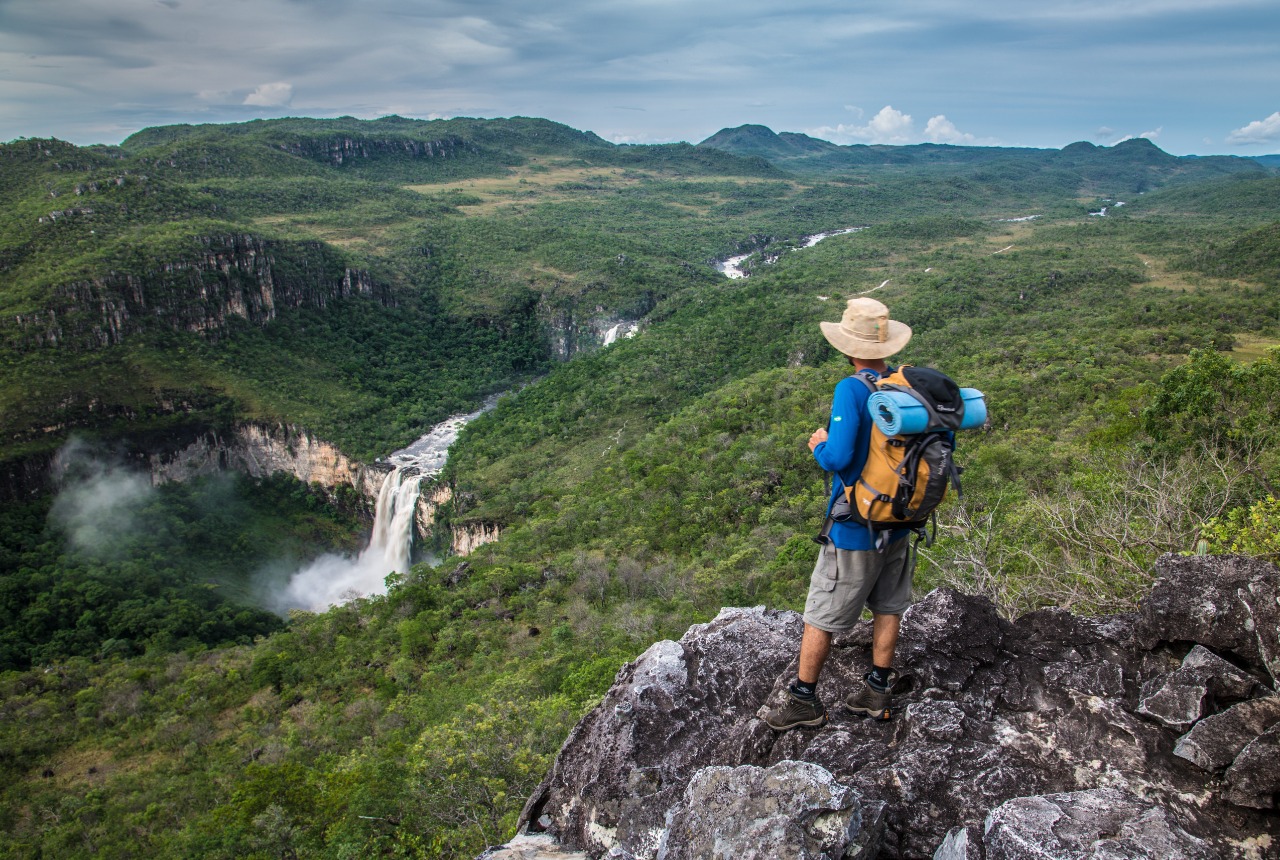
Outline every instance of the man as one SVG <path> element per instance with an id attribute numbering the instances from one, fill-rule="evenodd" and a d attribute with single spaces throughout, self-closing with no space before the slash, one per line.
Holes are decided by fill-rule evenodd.
<path id="1" fill-rule="evenodd" d="M 797 676 L 789 687 L 786 701 L 766 714 L 766 723 L 778 732 L 801 726 L 821 726 L 829 719 L 817 692 L 817 684 L 834 635 L 856 625 L 865 604 L 873 613 L 872 666 L 859 687 L 844 700 L 846 711 L 884 721 L 890 718 L 891 689 L 896 675 L 892 668 L 898 638 L 900 617 L 910 603 L 914 560 L 906 528 L 873 534 L 864 524 L 827 521 L 826 537 L 811 578 Z M 871 389 L 852 375 L 836 385 L 828 428 L 815 430 L 808 443 L 818 465 L 836 476 L 827 512 L 847 481 L 857 481 L 868 456 L 872 421 L 866 405 Z M 911 327 L 889 318 L 888 307 L 870 297 L 849 300 L 840 323 L 820 322 L 824 338 L 847 357 L 856 370 L 874 379 L 892 372 L 885 359 L 900 351 L 912 337 Z"/>

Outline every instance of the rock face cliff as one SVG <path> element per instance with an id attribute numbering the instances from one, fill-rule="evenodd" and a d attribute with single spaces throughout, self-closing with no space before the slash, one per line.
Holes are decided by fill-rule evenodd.
<path id="1" fill-rule="evenodd" d="M 131 273 L 121 272 L 55 286 L 46 309 L 14 316 L 10 324 L 16 327 L 18 344 L 24 348 L 56 347 L 76 349 L 98 349 L 120 344 L 128 335 L 140 332 L 149 319 L 179 331 L 216 332 L 224 328 L 230 318 L 239 317 L 257 325 L 267 324 L 282 309 L 323 306 L 336 299 L 359 294 L 391 307 L 395 302 L 388 287 L 376 283 L 366 271 L 351 268 L 323 243 L 268 240 L 245 234 L 202 237 L 199 249 L 176 260 Z"/>
<path id="2" fill-rule="evenodd" d="M 481 522 L 451 523 L 447 528 L 449 555 L 462 557 L 468 555 L 480 547 L 496 540 L 501 536 L 502 529 L 498 524 Z M 443 527 L 437 523 L 437 510 L 453 501 L 454 495 L 452 487 L 433 478 L 431 484 L 425 485 L 416 510 L 415 523 L 419 535 L 431 539 L 435 531 Z"/>
<path id="3" fill-rule="evenodd" d="M 399 157 L 415 159 L 450 159 L 479 153 L 479 147 L 456 136 L 447 136 L 432 140 L 420 140 L 402 137 L 383 139 L 351 136 L 347 135 L 321 139 L 313 138 L 277 143 L 278 148 L 288 153 L 335 166 L 363 160 L 390 157 Z"/>
<path id="4" fill-rule="evenodd" d="M 336 447 L 301 428 L 288 425 L 240 424 L 225 432 L 205 431 L 183 446 L 147 453 L 147 465 L 153 483 L 188 480 L 225 471 L 237 471 L 258 479 L 281 471 L 309 484 L 317 484 L 329 491 L 344 485 L 354 488 L 367 503 L 367 513 L 371 516 L 385 480 L 394 467 L 386 462 L 363 464 L 349 458 Z M 414 522 L 418 538 L 428 540 L 437 528 L 436 511 L 453 498 L 452 488 L 432 477 L 423 481 L 415 512 Z M 466 556 L 482 545 L 498 539 L 502 530 L 495 524 L 476 522 L 450 526 L 447 537 L 450 555 Z"/>
<path id="5" fill-rule="evenodd" d="M 620 339 L 634 336 L 641 326 L 640 320 L 652 309 L 653 297 L 643 297 L 629 313 L 619 314 L 599 304 L 588 307 L 580 307 L 572 302 L 551 302 L 544 296 L 536 306 L 536 314 L 543 322 L 550 357 L 558 361 L 567 361 L 575 355 L 609 345 Z"/>
<path id="6" fill-rule="evenodd" d="M 869 622 L 837 639 L 819 688 L 833 719 L 823 728 L 774 733 L 758 717 L 792 678 L 802 622 L 795 612 L 726 608 L 713 622 L 691 628 L 679 642 L 659 642 L 621 671 L 603 702 L 572 731 L 546 779 L 524 807 L 521 838 L 490 857 L 578 856 L 624 858 L 934 858 L 938 860 L 1021 860 L 1025 858 L 1280 858 L 1280 821 L 1275 812 L 1280 783 L 1280 569 L 1241 557 L 1163 558 L 1157 583 L 1135 613 L 1094 619 L 1046 609 L 1008 623 L 985 600 L 948 590 L 931 592 L 904 615 L 894 718 L 886 724 L 850 717 L 838 704 L 869 664 Z"/>
<path id="7" fill-rule="evenodd" d="M 316 483 L 330 490 L 346 483 L 367 499 L 376 499 L 383 482 L 392 467 L 379 464 L 367 466 L 350 459 L 333 445 L 297 427 L 282 425 L 241 424 L 224 434 L 212 430 L 200 435 L 186 446 L 174 451 L 150 453 L 148 464 L 153 483 L 187 480 L 224 471 L 237 471 L 255 478 L 261 478 L 279 472 L 285 472 L 306 483 Z"/>

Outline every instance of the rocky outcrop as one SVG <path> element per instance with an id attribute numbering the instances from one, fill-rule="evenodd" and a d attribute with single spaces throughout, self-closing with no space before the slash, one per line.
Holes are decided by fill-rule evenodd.
<path id="1" fill-rule="evenodd" d="M 758 715 L 781 696 L 794 671 L 802 620 L 793 612 L 726 608 L 713 622 L 692 627 L 679 642 L 660 642 L 622 670 L 602 703 L 575 728 L 521 817 L 524 831 L 594 858 L 760 857 L 933 858 L 941 860 L 1013 860 L 1017 858 L 1280 858 L 1280 821 L 1273 811 L 1280 788 L 1280 711 L 1274 678 L 1280 569 L 1240 557 L 1165 558 L 1158 564 L 1156 585 L 1134 614 L 1085 619 L 1061 610 L 1042 610 L 1008 623 L 983 599 L 939 589 L 921 600 L 904 615 L 894 718 L 886 724 L 850 717 L 837 704 L 869 664 L 869 623 L 837 638 L 820 687 L 833 717 L 825 727 L 774 733 Z"/>
<path id="2" fill-rule="evenodd" d="M 459 137 L 444 137 L 433 140 L 421 140 L 402 137 L 392 138 L 371 138 L 351 136 L 338 136 L 329 138 L 307 138 L 276 144 L 280 150 L 329 165 L 340 166 L 354 162 L 383 158 L 434 159 L 455 159 L 468 154 L 476 154 L 481 150 Z"/>
<path id="3" fill-rule="evenodd" d="M 374 281 L 368 272 L 350 267 L 324 243 L 269 240 L 245 234 L 200 237 L 198 250 L 185 252 L 180 258 L 133 272 L 115 272 L 55 286 L 45 308 L 11 317 L 19 348 L 58 347 L 76 349 L 98 349 L 120 344 L 128 336 L 141 331 L 147 321 L 157 321 L 177 331 L 220 332 L 234 316 L 262 326 L 274 319 L 281 310 L 302 307 L 325 307 L 331 300 L 362 295 L 388 306 L 395 304 L 389 288 Z"/>
<path id="4" fill-rule="evenodd" d="M 814 764 L 785 760 L 767 768 L 751 766 L 702 768 L 690 781 L 681 802 L 668 811 L 657 853 L 668 860 L 699 860 L 710 857 L 730 857 L 745 860 L 770 860 L 787 857 L 796 860 L 834 860 L 873 857 L 878 850 L 884 803 L 865 804 L 858 792 L 837 783 L 829 772 Z"/>
<path id="5" fill-rule="evenodd" d="M 0 503 L 18 503 L 36 498 L 50 488 L 50 475 L 53 468 L 55 452 L 45 452 L 38 454 L 0 462 Z"/>
<path id="6" fill-rule="evenodd" d="M 479 522 L 451 526 L 451 554 L 458 556 L 466 556 L 482 546 L 497 540 L 501 535 L 501 528 L 498 524 Z"/>
<path id="7" fill-rule="evenodd" d="M 446 483 L 435 481 L 429 484 L 424 483 L 415 514 L 415 524 L 419 534 L 429 536 L 436 525 L 436 516 L 441 507 L 449 503 L 453 497 L 452 487 Z"/>
<path id="8" fill-rule="evenodd" d="M 368 467 L 350 459 L 333 445 L 293 426 L 244 424 L 236 426 L 229 434 L 207 431 L 181 450 L 165 453 L 152 453 L 148 460 L 153 483 L 180 481 L 231 470 L 258 478 L 285 471 L 306 484 L 316 483 L 330 489 L 343 484 L 352 486 L 366 496 L 375 499 L 390 468 L 379 465 Z"/>
<path id="9" fill-rule="evenodd" d="M 448 506 L 454 501 L 453 488 L 448 484 L 437 481 L 424 483 L 415 516 L 415 524 L 420 535 L 430 539 L 435 531 L 442 529 L 447 531 L 448 554 L 455 556 L 466 556 L 482 546 L 497 540 L 501 535 L 502 529 L 498 524 L 479 521 L 461 522 L 450 522 L 444 527 L 438 522 L 437 515 L 441 508 Z M 441 536 L 436 545 L 443 545 L 447 542 Z"/>
<path id="10" fill-rule="evenodd" d="M 1046 860 L 1050 858 L 1123 858 L 1161 860 L 1213 860 L 1231 855 L 1223 852 L 1231 843 L 1213 843 L 1187 832 L 1181 815 L 1159 804 L 1152 803 L 1126 791 L 1109 787 L 1082 791 L 1013 799 L 1002 804 L 988 815 L 980 838 L 969 842 L 966 828 L 964 845 L 981 846 L 983 856 L 1005 860 Z M 941 848 L 934 856 L 935 860 L 966 857 L 954 848 Z"/>

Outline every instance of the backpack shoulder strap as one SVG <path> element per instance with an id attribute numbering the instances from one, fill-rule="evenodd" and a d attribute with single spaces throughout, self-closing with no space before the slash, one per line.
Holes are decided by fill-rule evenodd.
<path id="1" fill-rule="evenodd" d="M 870 393 L 874 393 L 879 390 L 877 383 L 881 377 L 872 371 L 863 369 L 856 372 L 852 377 L 857 379 L 863 383 L 868 389 Z"/>

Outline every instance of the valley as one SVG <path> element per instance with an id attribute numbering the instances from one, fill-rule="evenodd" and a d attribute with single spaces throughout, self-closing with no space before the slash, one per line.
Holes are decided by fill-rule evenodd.
<path id="1" fill-rule="evenodd" d="M 799 608 L 822 515 L 823 481 L 804 445 L 847 369 L 817 331 L 852 295 L 873 294 L 917 332 L 902 361 L 933 366 L 986 393 L 993 426 L 960 438 L 964 496 L 948 504 L 916 576 L 920 593 L 942 585 L 990 599 L 1009 620 L 1050 605 L 1089 615 L 1132 609 L 1161 553 L 1230 550 L 1229 532 L 1265 558 L 1268 525 L 1243 526 L 1280 482 L 1280 176 L 1252 159 L 1175 159 L 1145 141 L 1038 151 L 960 147 L 818 147 L 751 127 L 727 129 L 700 145 L 618 146 L 543 119 L 407 121 L 297 120 L 149 129 L 113 148 L 20 140 L 0 147 L 0 500 L 4 672 L 0 674 L 0 856 L 332 856 L 471 857 L 506 838 L 570 729 L 600 699 L 625 661 L 730 607 Z M 324 553 L 357 554 L 370 528 L 370 492 L 343 482 L 217 469 L 137 491 L 113 544 L 76 548 L 66 489 L 50 477 L 69 444 L 85 446 L 80 485 L 129 486 L 143 465 L 252 425 L 293 456 L 315 444 L 367 467 L 458 415 L 470 415 L 431 489 L 431 532 L 419 535 L 418 563 L 387 578 L 388 588 L 327 610 L 271 614 L 254 588 L 263 571 L 293 570 Z M 749 278 L 725 278 L 714 263 L 740 257 Z M 801 249 L 806 237 L 856 227 Z"/>

